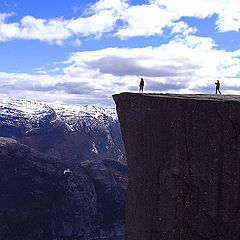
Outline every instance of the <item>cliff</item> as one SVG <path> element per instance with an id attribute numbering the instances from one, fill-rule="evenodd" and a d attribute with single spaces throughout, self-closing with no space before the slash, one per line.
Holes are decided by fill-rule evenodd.
<path id="1" fill-rule="evenodd" d="M 204 239 L 219 240 L 240 240 L 240 234 L 240 100 L 240 96 L 206 95 L 149 94 L 122 93 L 114 96 L 126 151 L 129 174 L 129 182 L 127 195 L 126 218 L 126 240 L 200 240 Z"/>
<path id="2" fill-rule="evenodd" d="M 71 170 L 66 172 L 65 164 L 59 159 L 48 156 L 19 143 L 13 139 L 0 137 L 0 240 L 64 240 L 68 239 L 75 240 L 88 240 L 104 238 L 114 236 L 120 236 L 124 234 L 124 215 L 125 191 L 127 183 L 127 167 L 119 162 L 110 159 L 106 159 L 99 161 L 89 161 L 79 164 L 72 165 Z"/>

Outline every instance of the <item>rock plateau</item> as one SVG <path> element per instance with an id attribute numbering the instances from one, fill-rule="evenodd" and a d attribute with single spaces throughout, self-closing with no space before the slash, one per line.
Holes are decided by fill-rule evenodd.
<path id="1" fill-rule="evenodd" d="M 127 193 L 126 228 L 126 240 L 201 240 L 205 239 L 214 240 L 240 240 L 240 234 L 240 106 L 240 96 L 220 95 L 191 95 L 169 94 L 143 94 L 123 93 L 114 96 L 126 151 L 129 173 L 129 184 Z"/>

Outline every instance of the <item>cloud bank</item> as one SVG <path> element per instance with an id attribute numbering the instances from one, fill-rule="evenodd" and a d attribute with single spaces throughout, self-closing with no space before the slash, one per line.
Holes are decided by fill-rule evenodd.
<path id="1" fill-rule="evenodd" d="M 14 13 L 0 13 L 0 41 L 4 42 L 16 39 L 38 40 L 52 44 L 63 45 L 67 39 L 71 39 L 74 45 L 81 46 L 84 38 L 117 38 L 124 41 L 131 38 L 142 37 L 161 36 L 167 33 L 172 36 L 165 44 L 159 43 L 159 47 L 129 48 L 109 48 L 92 51 L 81 51 L 72 53 L 70 57 L 63 62 L 52 65 L 52 69 L 38 68 L 34 74 L 20 73 L 10 73 L 0 72 L 0 97 L 9 97 L 27 98 L 45 101 L 88 104 L 113 105 L 111 94 L 127 91 L 138 91 L 140 77 L 145 79 L 145 92 L 209 93 L 214 93 L 214 83 L 216 79 L 220 79 L 223 93 L 240 93 L 240 49 L 233 52 L 217 49 L 217 45 L 212 38 L 196 36 L 197 29 L 191 27 L 185 22 L 183 17 L 190 17 L 200 19 L 205 19 L 215 15 L 216 17 L 215 27 L 217 32 L 239 31 L 240 25 L 240 3 L 236 0 L 199 0 L 195 1 L 189 0 L 150 0 L 141 5 L 132 5 L 126 0 L 100 0 L 87 8 L 81 16 L 70 19 L 62 17 L 47 19 L 42 19 L 27 15 L 16 21 L 11 21 Z"/>
<path id="2" fill-rule="evenodd" d="M 212 1 L 202 0 L 193 1 L 191 0 L 152 0 L 146 1 L 146 4 L 138 5 L 131 5 L 125 0 L 101 0 L 93 4 L 86 10 L 84 15 L 77 17 L 79 18 L 66 19 L 62 17 L 51 19 L 42 19 L 31 16 L 25 16 L 17 22 L 11 22 L 11 17 L 14 13 L 0 13 L 0 41 L 8 41 L 14 39 L 27 39 L 38 40 L 54 44 L 62 44 L 64 40 L 74 37 L 77 38 L 91 36 L 98 38 L 106 34 L 110 36 L 116 36 L 121 39 L 126 39 L 138 36 L 145 36 L 145 37 L 163 34 L 165 28 L 171 29 L 172 33 L 181 33 L 185 35 L 193 33 L 197 30 L 188 26 L 186 22 L 181 21 L 181 17 L 193 17 L 202 19 L 217 14 L 216 29 L 221 32 L 230 31 L 238 31 L 240 28 L 240 4 L 238 0 L 210 0 Z"/>
<path id="3" fill-rule="evenodd" d="M 192 36 L 186 36 L 183 38 L 177 38 L 169 42 L 158 47 L 134 48 L 110 48 L 94 51 L 76 52 L 72 54 L 61 69 L 63 73 L 54 75 L 50 74 L 51 70 L 34 74 L 4 73 L 0 73 L 0 97 L 8 96 L 34 99 L 48 101 L 55 101 L 71 103 L 110 105 L 114 104 L 110 95 L 126 91 L 138 91 L 139 80 L 142 76 L 146 81 L 145 92 L 166 92 L 189 93 L 214 93 L 214 83 L 218 78 L 222 84 L 222 91 L 225 93 L 238 93 L 240 86 L 239 75 L 240 77 L 240 50 L 233 52 L 228 52 L 224 50 L 216 50 L 215 44 L 211 38 L 207 38 Z"/>

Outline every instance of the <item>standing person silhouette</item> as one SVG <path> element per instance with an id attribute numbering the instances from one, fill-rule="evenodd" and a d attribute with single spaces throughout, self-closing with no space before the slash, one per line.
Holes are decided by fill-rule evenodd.
<path id="1" fill-rule="evenodd" d="M 220 83 L 218 79 L 216 83 L 215 82 L 216 87 L 216 91 L 215 93 L 216 95 L 218 90 L 219 94 L 221 94 L 220 89 Z"/>
<path id="2" fill-rule="evenodd" d="M 139 85 L 139 93 L 142 92 L 143 94 L 144 81 L 142 77 Z"/>

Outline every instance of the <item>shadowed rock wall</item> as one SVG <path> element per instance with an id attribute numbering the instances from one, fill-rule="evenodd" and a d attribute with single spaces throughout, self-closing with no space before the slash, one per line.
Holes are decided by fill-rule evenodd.
<path id="1" fill-rule="evenodd" d="M 126 211 L 127 219 L 125 240 L 201 240 L 205 239 L 218 240 L 240 240 L 240 136 L 240 96 L 151 94 L 122 93 L 114 96 L 126 151 L 129 174 L 129 180 Z"/>
<path id="2" fill-rule="evenodd" d="M 50 157 L 26 146 L 18 143 L 13 139 L 0 137 L 0 240 L 89 240 L 104 239 L 116 236 L 122 236 L 124 232 L 125 191 L 127 183 L 127 167 L 120 162 L 110 159 L 105 159 L 96 161 L 92 160 L 72 165 L 70 172 L 64 173 L 65 165 L 60 159 Z"/>

